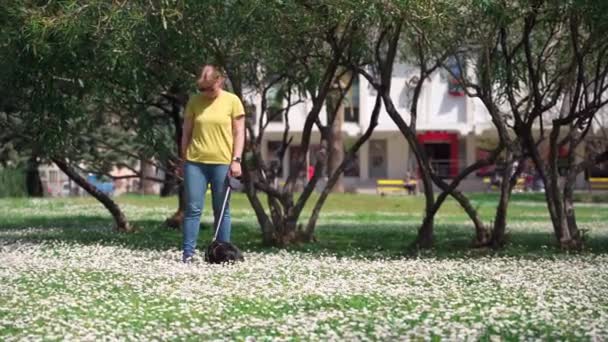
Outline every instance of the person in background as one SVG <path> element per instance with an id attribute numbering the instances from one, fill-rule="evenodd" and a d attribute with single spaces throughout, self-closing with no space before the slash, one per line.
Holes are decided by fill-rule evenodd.
<path id="1" fill-rule="evenodd" d="M 417 194 L 418 182 L 414 177 L 411 177 L 411 173 L 408 171 L 405 176 L 404 179 L 404 186 L 408 193 L 409 194 Z"/>
<path id="2" fill-rule="evenodd" d="M 307 180 L 309 181 L 314 177 L 315 167 L 313 165 L 309 165 L 308 168 L 307 176 Z"/>

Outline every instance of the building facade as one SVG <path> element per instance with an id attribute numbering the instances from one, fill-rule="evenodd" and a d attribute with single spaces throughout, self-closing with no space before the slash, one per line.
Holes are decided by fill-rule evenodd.
<path id="1" fill-rule="evenodd" d="M 454 177 L 465 167 L 484 157 L 498 142 L 497 135 L 488 112 L 480 100 L 466 96 L 448 71 L 442 70 L 434 73 L 424 82 L 418 104 L 417 132 L 418 140 L 423 146 L 434 168 L 441 177 L 448 179 Z M 348 168 L 344 180 L 346 187 L 372 186 L 378 178 L 403 179 L 406 174 L 417 174 L 417 165 L 405 139 L 395 124 L 383 108 L 372 136 L 360 149 L 355 163 Z M 345 147 L 352 145 L 367 129 L 377 93 L 364 77 L 360 76 L 353 81 L 352 88 L 346 97 L 343 130 Z M 418 69 L 405 65 L 397 65 L 393 72 L 391 96 L 398 110 L 406 122 L 410 123 L 410 108 L 413 89 L 417 81 Z M 301 153 L 299 145 L 306 117 L 313 104 L 309 102 L 303 102 L 292 108 L 289 113 L 290 135 L 294 137 L 292 145 L 285 155 L 281 172 L 284 180 L 289 173 L 290 165 L 295 156 Z M 277 158 L 275 153 L 281 144 L 285 124 L 280 117 L 266 127 L 263 141 L 262 152 L 266 160 L 271 162 Z M 480 190 L 485 189 L 481 178 L 492 172 L 494 167 L 490 166 L 480 170 L 463 181 L 463 190 Z M 320 136 L 316 128 L 312 135 L 311 146 L 307 154 L 307 162 L 314 166 L 315 152 L 319 147 Z M 579 187 L 584 187 L 584 176 L 580 176 Z M 322 121 L 326 120 L 326 113 L 322 110 L 320 117 Z M 261 100 L 257 99 L 255 107 L 259 110 Z M 598 118 L 606 122 L 605 113 Z"/>
<path id="2" fill-rule="evenodd" d="M 464 168 L 487 155 L 498 143 L 497 135 L 486 108 L 479 100 L 466 96 L 449 72 L 441 70 L 431 75 L 423 84 L 418 104 L 417 137 L 428 155 L 433 168 L 445 179 L 453 178 Z M 418 171 L 417 163 L 404 137 L 383 107 L 371 138 L 360 148 L 355 161 L 345 170 L 344 185 L 347 190 L 374 186 L 378 179 L 402 179 L 407 175 L 415 177 Z M 355 79 L 346 97 L 344 107 L 343 139 L 346 148 L 350 147 L 368 128 L 377 93 L 364 77 L 359 76 Z M 312 106 L 311 101 L 304 101 L 292 107 L 289 113 L 289 134 L 294 140 L 285 154 L 279 177 L 285 180 L 293 166 L 295 158 L 305 152 L 308 166 L 300 172 L 301 179 L 306 180 L 319 150 L 320 134 L 315 127 L 312 133 L 309 151 L 301 151 L 299 146 L 306 117 Z M 412 92 L 418 77 L 418 68 L 402 64 L 394 67 L 391 95 L 396 108 L 406 122 L 410 122 L 410 111 Z M 42 181 L 46 194 L 54 196 L 64 196 L 81 193 L 81 189 L 70 181 L 55 165 L 45 165 L 40 168 Z M 268 163 L 278 162 L 277 152 L 281 145 L 285 124 L 283 116 L 278 114 L 267 126 L 262 143 L 262 154 Z M 598 116 L 587 143 L 581 145 L 576 153 L 579 160 L 585 156 L 591 144 L 606 146 L 608 138 L 604 128 L 608 127 L 608 112 L 605 108 Z M 149 181 L 147 185 L 138 177 L 114 181 L 114 195 L 125 193 L 160 193 L 160 184 Z M 487 188 L 482 179 L 493 172 L 494 165 L 476 171 L 461 183 L 461 190 L 478 191 Z M 247 110 L 260 117 L 261 98 L 252 95 L 247 102 L 254 105 Z M 607 163 L 596 168 L 598 177 L 608 177 L 608 167 Z M 115 169 L 111 174 L 117 177 L 131 175 L 131 171 L 124 169 Z M 577 188 L 586 188 L 585 174 L 581 174 L 577 180 Z M 145 173 L 160 179 L 164 176 L 161 170 L 150 170 Z M 324 108 L 320 114 L 321 121 L 325 123 L 327 115 Z M 545 156 L 548 149 L 546 143 L 541 152 Z"/>

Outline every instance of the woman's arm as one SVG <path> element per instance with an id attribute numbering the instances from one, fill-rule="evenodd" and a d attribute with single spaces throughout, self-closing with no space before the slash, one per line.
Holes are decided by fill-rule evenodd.
<path id="1" fill-rule="evenodd" d="M 181 156 L 180 154 L 181 159 L 185 160 L 186 158 L 186 154 L 188 147 L 190 144 L 192 136 L 193 122 L 192 118 L 185 118 L 183 124 L 182 130 L 181 149 Z"/>
<path id="2" fill-rule="evenodd" d="M 245 137 L 245 115 L 239 115 L 232 120 L 233 144 L 233 150 L 232 154 L 233 160 L 230 165 L 230 169 L 232 177 L 241 177 L 241 165 L 240 161 L 236 161 L 241 159 L 244 147 Z"/>
<path id="3" fill-rule="evenodd" d="M 183 174 L 183 163 L 186 158 L 188 146 L 189 146 L 191 141 L 192 135 L 193 125 L 193 121 L 192 117 L 186 116 L 184 120 L 182 128 L 182 134 L 180 148 L 180 165 L 177 171 L 181 174 Z"/>

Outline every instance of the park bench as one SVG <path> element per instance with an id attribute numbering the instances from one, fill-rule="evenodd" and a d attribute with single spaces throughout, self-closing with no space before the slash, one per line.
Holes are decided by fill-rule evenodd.
<path id="1" fill-rule="evenodd" d="M 590 177 L 588 180 L 589 190 L 608 190 L 608 177 Z"/>
<path id="2" fill-rule="evenodd" d="M 518 192 L 520 191 L 524 191 L 525 189 L 525 184 L 526 180 L 525 177 L 518 177 L 517 181 L 513 189 L 513 190 Z M 482 180 L 484 184 L 489 185 L 491 182 L 491 177 L 484 177 L 483 180 Z M 493 189 L 497 189 L 500 187 L 497 185 L 492 183 L 491 188 Z"/>
<path id="3" fill-rule="evenodd" d="M 376 192 L 381 195 L 392 194 L 404 194 L 408 192 L 405 181 L 400 179 L 378 179 L 376 182 Z M 414 187 L 414 193 L 418 192 L 417 191 L 417 180 L 410 180 L 407 184 Z"/>

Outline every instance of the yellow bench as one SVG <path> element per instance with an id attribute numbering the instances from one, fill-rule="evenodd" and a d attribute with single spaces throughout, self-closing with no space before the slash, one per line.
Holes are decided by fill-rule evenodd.
<path id="1" fill-rule="evenodd" d="M 378 179 L 376 182 L 376 192 L 381 195 L 389 194 L 402 193 L 406 193 L 409 191 L 406 187 L 406 183 L 404 180 L 396 179 Z M 411 180 L 407 182 L 407 185 L 414 187 L 414 193 L 418 192 L 417 191 L 417 180 Z"/>
<path id="2" fill-rule="evenodd" d="M 523 191 L 525 190 L 526 178 L 524 177 L 518 177 L 518 178 L 515 185 L 513 190 L 518 191 Z"/>
<path id="3" fill-rule="evenodd" d="M 590 190 L 608 190 L 608 177 L 589 177 L 588 182 Z"/>
<path id="4" fill-rule="evenodd" d="M 525 189 L 525 181 L 526 181 L 525 177 L 518 177 L 518 178 L 513 190 L 520 191 L 526 190 Z M 488 186 L 491 182 L 491 178 L 489 177 L 484 177 L 482 181 L 483 181 L 484 184 L 488 184 Z M 498 189 L 500 187 L 495 184 L 492 184 L 491 187 L 494 188 Z"/>

